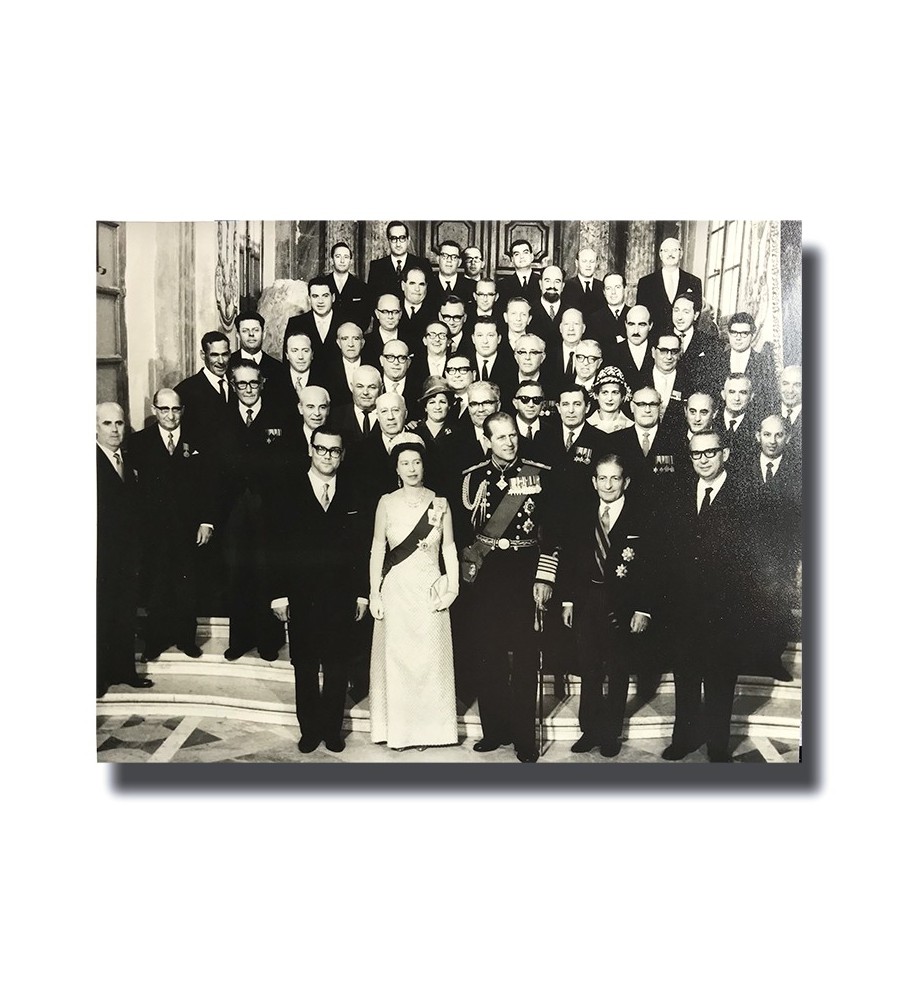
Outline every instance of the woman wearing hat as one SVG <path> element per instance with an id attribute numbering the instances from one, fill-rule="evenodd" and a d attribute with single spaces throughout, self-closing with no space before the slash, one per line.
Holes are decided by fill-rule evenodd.
<path id="1" fill-rule="evenodd" d="M 425 380 L 419 401 L 424 406 L 424 417 L 410 428 L 423 439 L 429 453 L 434 443 L 443 437 L 451 434 L 452 429 L 448 422 L 448 416 L 455 393 L 444 379 L 431 376 Z"/>
<path id="2" fill-rule="evenodd" d="M 630 400 L 632 395 L 621 370 L 614 366 L 608 366 L 601 369 L 593 385 L 592 392 L 600 408 L 588 418 L 587 423 L 605 433 L 611 433 L 633 426 L 634 422 L 622 412 L 621 407 Z"/>

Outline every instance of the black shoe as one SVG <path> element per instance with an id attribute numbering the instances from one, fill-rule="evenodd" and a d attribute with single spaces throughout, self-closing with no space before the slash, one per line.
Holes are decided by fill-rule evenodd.
<path id="1" fill-rule="evenodd" d="M 475 743 L 472 749 L 476 752 L 481 753 L 494 751 L 502 746 L 510 745 L 511 741 L 504 742 L 499 740 L 499 742 L 490 740 L 485 737 Z"/>
<path id="2" fill-rule="evenodd" d="M 317 749 L 321 742 L 321 737 L 318 735 L 309 735 L 305 736 L 302 736 L 297 745 L 299 751 L 305 754 L 310 753 Z"/>
<path id="3" fill-rule="evenodd" d="M 588 734 L 583 734 L 571 747 L 572 753 L 585 753 L 590 751 L 599 745 L 599 740 Z"/>
<path id="4" fill-rule="evenodd" d="M 516 755 L 519 762 L 526 763 L 534 763 L 538 761 L 539 757 L 539 752 L 537 748 L 533 747 L 530 748 L 517 750 Z"/>
<path id="5" fill-rule="evenodd" d="M 564 675 L 560 674 L 554 675 L 553 683 L 554 695 L 561 700 L 566 697 L 566 687 Z"/>
<path id="6" fill-rule="evenodd" d="M 153 648 L 145 651 L 139 658 L 139 662 L 146 663 L 154 661 L 158 659 L 164 650 L 160 648 Z"/>
<path id="7" fill-rule="evenodd" d="M 600 744 L 600 755 L 607 758 L 614 758 L 619 754 L 621 747 L 621 742 L 617 739 L 603 739 Z"/>
<path id="8" fill-rule="evenodd" d="M 707 755 L 710 762 L 715 763 L 728 763 L 732 762 L 732 756 L 727 747 L 723 748 L 708 747 L 707 748 Z"/>
<path id="9" fill-rule="evenodd" d="M 243 648 L 229 646 L 226 650 L 223 655 L 226 660 L 231 662 L 236 660 L 245 655 L 250 650 L 247 648 L 241 649 Z"/>
<path id="10" fill-rule="evenodd" d="M 267 649 L 260 649 L 259 647 L 258 652 L 260 657 L 266 661 L 271 662 L 275 661 L 278 657 L 278 651 L 275 651 Z"/>
<path id="11" fill-rule="evenodd" d="M 136 688 L 149 688 L 154 686 L 154 682 L 151 678 L 144 675 L 140 675 L 136 673 L 120 681 L 120 683 Z"/>
<path id="12" fill-rule="evenodd" d="M 330 737 L 324 740 L 325 748 L 336 753 L 341 753 L 345 748 L 345 739 L 340 735 L 334 737 Z"/>
<path id="13" fill-rule="evenodd" d="M 191 658 L 198 658 L 203 655 L 200 647 L 193 643 L 191 644 L 181 645 L 177 645 L 177 649 L 185 655 Z"/>
<path id="14" fill-rule="evenodd" d="M 783 666 L 777 666 L 772 670 L 772 675 L 775 680 L 786 682 L 794 681 L 793 675 Z"/>
<path id="15" fill-rule="evenodd" d="M 681 760 L 697 748 L 683 746 L 673 743 L 666 747 L 662 753 L 661 758 L 666 760 L 673 761 Z"/>

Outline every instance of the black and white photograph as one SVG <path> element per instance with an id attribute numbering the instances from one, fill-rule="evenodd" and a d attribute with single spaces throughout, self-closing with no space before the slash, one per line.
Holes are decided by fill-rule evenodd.
<path id="1" fill-rule="evenodd" d="M 376 221 L 97 221 L 97 760 L 106 763 L 584 763 L 797 764 L 801 760 L 803 423 L 802 411 L 801 224 L 795 221 L 388 220 Z"/>

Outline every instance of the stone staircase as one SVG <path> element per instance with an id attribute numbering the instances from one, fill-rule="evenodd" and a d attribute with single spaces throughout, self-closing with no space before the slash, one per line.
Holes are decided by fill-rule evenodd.
<path id="1" fill-rule="evenodd" d="M 190 716 L 227 718 L 296 727 L 293 672 L 286 645 L 272 664 L 252 654 L 230 663 L 222 657 L 227 645 L 228 619 L 200 619 L 197 639 L 205 654 L 194 660 L 172 648 L 153 663 L 136 665 L 156 682 L 152 689 L 134 689 L 118 684 L 97 701 L 97 715 Z M 800 740 L 802 658 L 800 643 L 791 643 L 782 659 L 793 680 L 784 682 L 761 677 L 741 676 L 737 686 L 732 723 L 732 735 Z M 671 674 L 665 673 L 653 699 L 642 704 L 631 681 L 624 734 L 627 739 L 670 735 L 674 713 L 674 682 Z M 568 676 L 565 698 L 555 695 L 551 676 L 543 681 L 543 739 L 575 741 L 580 734 L 577 713 L 581 679 Z M 359 701 L 346 700 L 346 729 L 353 731 L 370 732 L 369 704 L 366 696 Z M 481 732 L 477 704 L 459 704 L 459 737 L 480 738 Z"/>

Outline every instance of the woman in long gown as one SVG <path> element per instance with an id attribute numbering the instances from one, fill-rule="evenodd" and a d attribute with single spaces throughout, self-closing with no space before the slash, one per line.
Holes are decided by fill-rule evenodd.
<path id="1" fill-rule="evenodd" d="M 370 671 L 371 740 L 375 743 L 385 743 L 391 748 L 458 744 L 458 734 L 449 607 L 458 595 L 458 562 L 448 501 L 423 485 L 425 456 L 424 444 L 412 434 L 412 440 L 397 444 L 391 452 L 402 487 L 381 497 L 377 508 L 370 562 L 370 610 L 375 620 Z M 445 572 L 440 573 L 440 552 Z"/>

